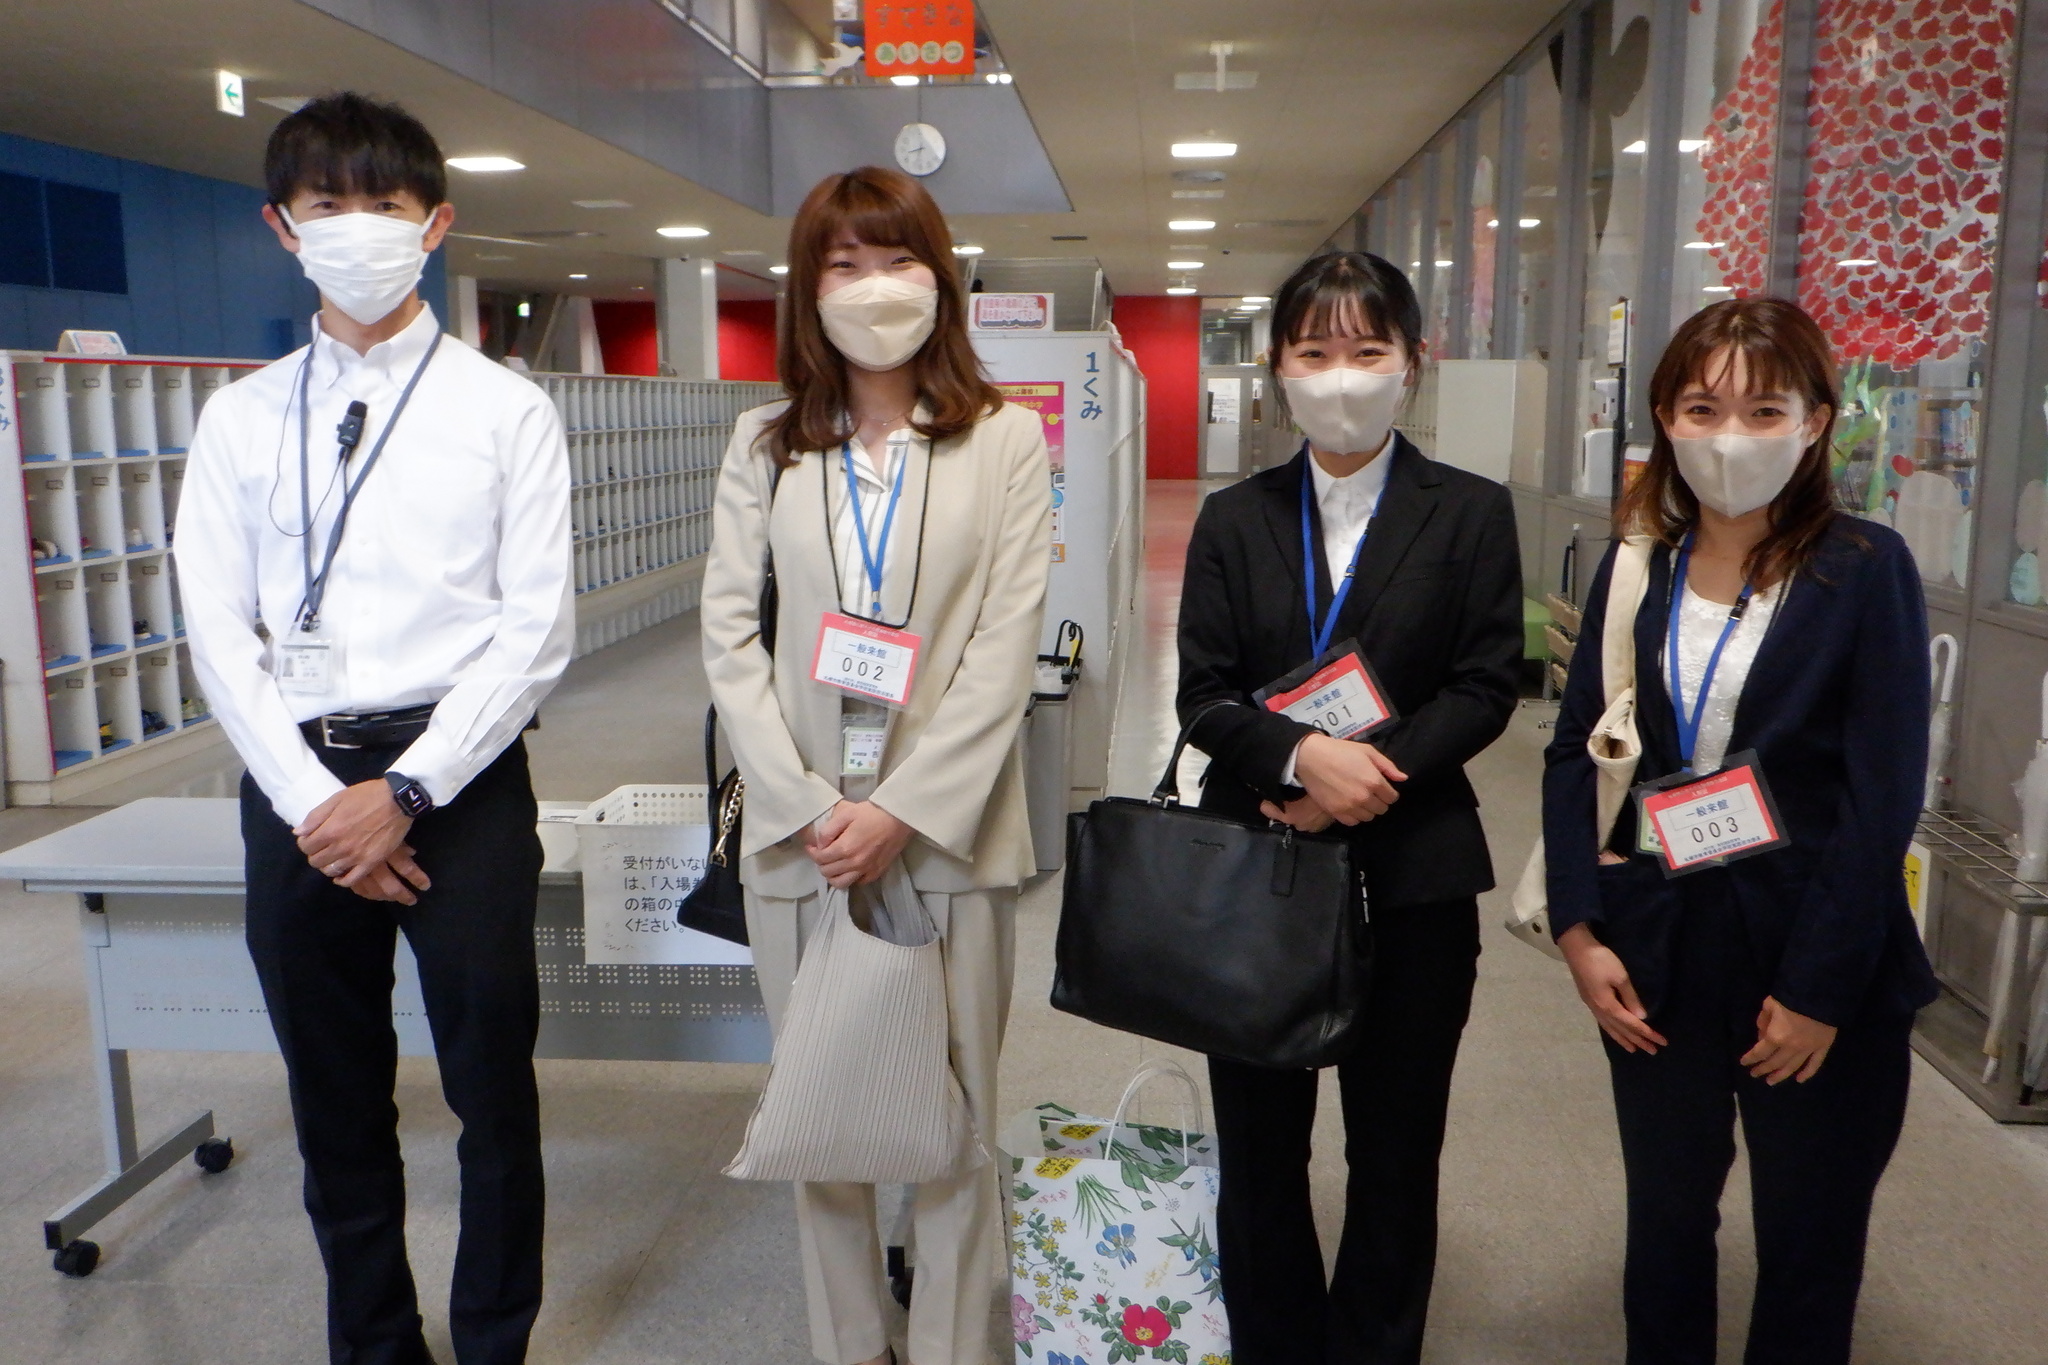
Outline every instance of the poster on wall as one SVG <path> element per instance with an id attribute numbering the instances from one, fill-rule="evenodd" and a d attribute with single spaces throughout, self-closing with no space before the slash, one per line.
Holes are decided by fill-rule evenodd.
<path id="1" fill-rule="evenodd" d="M 973 74 L 975 65 L 973 0 L 923 0 L 919 3 L 903 3 L 899 0 L 866 0 L 863 9 L 865 72 L 870 76 Z"/>
<path id="2" fill-rule="evenodd" d="M 1052 562 L 1065 562 L 1064 515 L 1064 382 L 1000 382 L 995 385 L 1008 402 L 1033 410 L 1040 418 L 1050 456 L 1053 503 L 1053 531 Z"/>
<path id="3" fill-rule="evenodd" d="M 1049 332 L 1053 330 L 1054 296 L 1048 293 L 982 293 L 970 295 L 969 330 L 978 332 L 1025 333 Z"/>

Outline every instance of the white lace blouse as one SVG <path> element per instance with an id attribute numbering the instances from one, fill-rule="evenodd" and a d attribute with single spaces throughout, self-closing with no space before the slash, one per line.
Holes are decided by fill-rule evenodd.
<path id="1" fill-rule="evenodd" d="M 1701 718 L 1692 765 L 1694 772 L 1710 773 L 1723 766 L 1740 696 L 1758 650 L 1783 595 L 1784 584 L 1756 592 L 1724 648 Z M 1684 590 L 1679 633 L 1679 671 L 1687 713 L 1697 704 L 1698 691 L 1715 645 L 1728 618 L 1731 606 L 1701 597 L 1688 582 Z M 1669 671 L 1660 651 L 1660 661 L 1669 687 Z"/>

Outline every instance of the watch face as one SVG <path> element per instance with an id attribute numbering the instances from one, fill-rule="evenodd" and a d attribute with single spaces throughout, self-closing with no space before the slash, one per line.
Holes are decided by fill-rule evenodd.
<path id="1" fill-rule="evenodd" d="M 897 163 L 906 172 L 920 177 L 932 174 L 943 164 L 946 153 L 945 139 L 936 128 L 926 123 L 910 123 L 900 130 L 895 142 L 894 152 Z"/>

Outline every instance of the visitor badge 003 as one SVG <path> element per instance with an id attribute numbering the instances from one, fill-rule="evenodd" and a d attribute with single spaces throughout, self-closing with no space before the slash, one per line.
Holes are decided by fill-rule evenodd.
<path id="1" fill-rule="evenodd" d="M 1664 874 L 1670 878 L 1784 847 L 1790 843 L 1753 750 L 1731 756 L 1720 770 L 1703 778 L 1684 773 L 1636 788 L 1638 822 L 1652 829 Z"/>
<path id="2" fill-rule="evenodd" d="M 280 692 L 289 695 L 322 695 L 332 691 L 338 676 L 337 651 L 332 640 L 321 634 L 303 632 L 293 627 L 276 645 L 274 676 Z"/>
<path id="3" fill-rule="evenodd" d="M 1395 718 L 1395 710 L 1353 639 L 1333 646 L 1317 658 L 1255 693 L 1253 699 L 1270 711 L 1281 714 L 1340 740 L 1362 737 Z"/>
<path id="4" fill-rule="evenodd" d="M 917 635 L 836 612 L 826 612 L 822 618 L 811 679 L 864 698 L 899 707 L 908 702 L 921 641 Z"/>

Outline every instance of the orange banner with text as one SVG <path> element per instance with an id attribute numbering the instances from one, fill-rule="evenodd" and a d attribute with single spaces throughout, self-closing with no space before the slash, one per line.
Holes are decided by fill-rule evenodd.
<path id="1" fill-rule="evenodd" d="M 971 74 L 975 68 L 973 0 L 864 0 L 865 73 L 872 76 Z"/>

